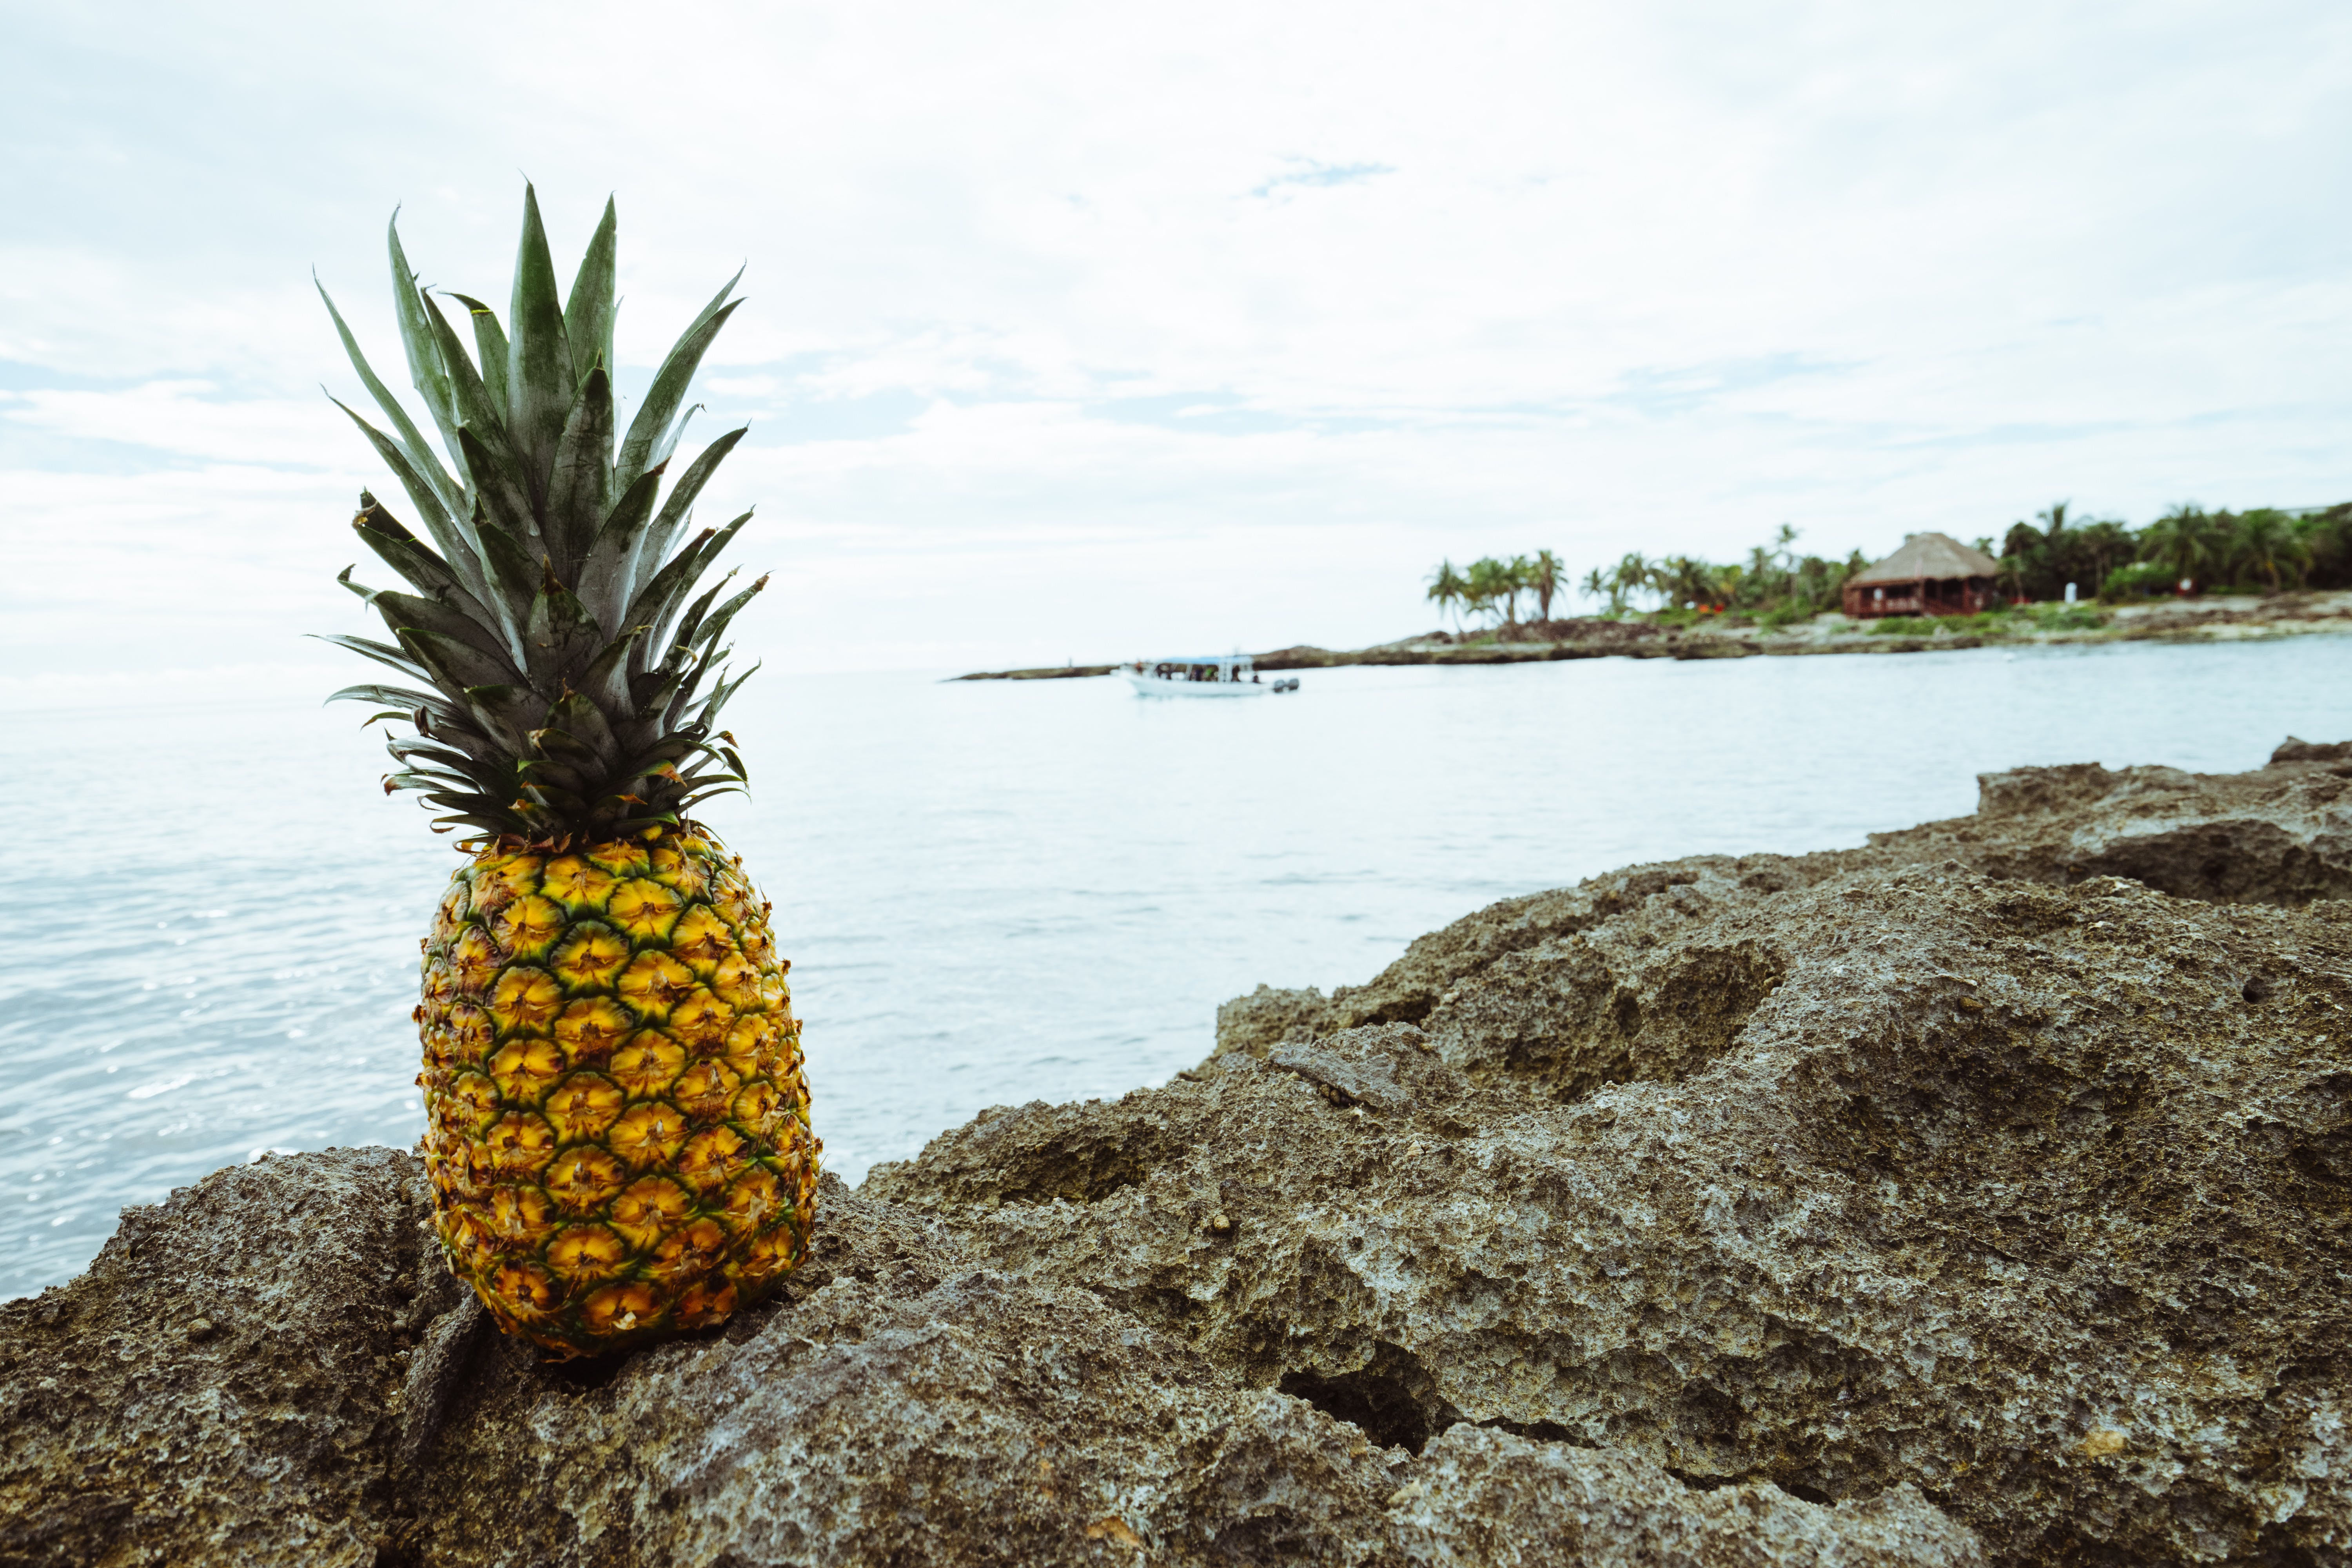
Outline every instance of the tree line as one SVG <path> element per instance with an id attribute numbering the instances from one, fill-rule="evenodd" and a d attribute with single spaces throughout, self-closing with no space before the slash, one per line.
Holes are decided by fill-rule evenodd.
<path id="1" fill-rule="evenodd" d="M 1797 531 L 1783 523 L 1771 544 L 1750 549 L 1745 561 L 1723 565 L 1680 554 L 1652 559 L 1630 552 L 1612 566 L 1591 569 L 1577 586 L 1585 596 L 1606 604 L 1605 614 L 1619 617 L 1646 600 L 1650 610 L 1745 611 L 1781 622 L 1836 606 L 1844 582 L 1870 563 L 1858 551 L 1841 562 L 1791 552 Z M 1543 550 L 1531 556 L 1479 559 L 1463 572 L 1445 561 L 1429 575 L 1426 597 L 1457 617 L 1490 617 L 1496 625 L 1517 625 L 1521 595 L 1534 596 L 1539 619 L 1549 619 L 1552 599 L 1565 587 L 1558 557 Z"/>
<path id="2" fill-rule="evenodd" d="M 1505 559 L 1484 556 L 1459 572 L 1448 559 L 1431 574 L 1426 597 L 1437 605 L 1441 613 L 1452 611 L 1459 625 L 1462 616 L 1493 616 L 1498 624 L 1517 625 L 1522 597 L 1534 599 L 1538 620 L 1550 620 L 1552 602 L 1563 587 L 1561 561 L 1549 549 Z"/>
<path id="3" fill-rule="evenodd" d="M 2063 501 L 2011 526 L 1998 542 L 1998 580 L 2006 597 L 2018 601 L 2061 600 L 2071 583 L 2080 597 L 2116 601 L 2175 592 L 2185 580 L 2192 592 L 2352 587 L 2352 503 L 2297 511 L 2266 508 L 2235 512 L 2179 504 L 2137 530 L 2115 519 L 2076 518 Z M 1783 625 L 1839 607 L 1844 584 L 1873 563 L 1858 550 L 1840 559 L 1797 552 L 1798 531 L 1784 522 L 1768 544 L 1752 547 L 1742 560 L 1720 563 L 1685 555 L 1627 554 L 1612 564 L 1591 569 L 1575 587 L 1613 618 L 1634 611 L 1743 614 L 1769 625 Z M 1489 617 L 1496 625 L 1518 625 L 1522 599 L 1533 597 L 1539 619 L 1549 619 L 1552 601 L 1565 585 L 1553 552 L 1481 560 L 1459 571 L 1447 560 L 1428 576 L 1427 598 L 1456 617 Z M 1996 539 L 1985 535 L 1973 542 L 1987 555 L 1996 555 Z"/>
<path id="4" fill-rule="evenodd" d="M 2061 597 L 2068 582 L 2109 601 L 2172 592 L 2185 581 L 2192 593 L 2241 588 L 2276 593 L 2291 588 L 2352 588 L 2352 503 L 2297 511 L 2271 508 L 2210 511 L 2193 504 L 2178 505 L 2137 531 L 2116 519 L 2074 519 L 2063 501 L 2009 528 L 2000 545 L 2000 581 L 2010 596 L 2038 600 Z M 1990 539 L 1978 545 L 1991 553 Z"/>

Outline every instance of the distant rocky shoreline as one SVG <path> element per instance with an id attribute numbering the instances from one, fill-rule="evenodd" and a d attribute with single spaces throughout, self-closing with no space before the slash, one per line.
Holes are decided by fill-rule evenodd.
<path id="1" fill-rule="evenodd" d="M 1702 619 L 1686 626 L 1668 626 L 1643 619 L 1572 618 L 1516 624 L 1469 636 L 1437 632 L 1356 650 L 1332 650 L 1303 645 L 1255 655 L 1256 668 L 1269 672 L 1358 665 L 1465 665 L 1510 664 L 1614 657 L 1688 659 L 1826 654 L 1893 654 L 2002 647 L 2134 641 L 2237 641 L 2320 633 L 2352 633 L 2352 591 L 2213 597 L 2099 608 L 2105 626 L 2046 628 L 2023 621 L 2014 632 L 1990 633 L 1945 629 L 1924 635 L 1892 635 L 1834 613 L 1779 629 Z M 1108 675 L 1118 664 L 1073 665 L 965 674 L 959 680 L 1073 679 Z"/>
<path id="2" fill-rule="evenodd" d="M 86 1275 L 0 1311 L 0 1564 L 674 1565 L 726 1563 L 1972 1564 L 2352 1562 L 2352 746 L 2286 743 L 2265 768 L 2233 776 L 2084 764 L 1984 775 L 1978 812 L 1818 855 L 1696 856 L 1496 904 L 1426 936 L 1365 985 L 1252 993 L 1220 1010 L 1215 1054 L 1166 1085 L 1104 1101 L 992 1109 L 851 1189 L 826 1178 L 811 1260 L 777 1298 L 696 1339 L 555 1367 L 490 1330 L 432 1248 L 421 1162 L 394 1149 L 330 1150 L 225 1169 L 124 1219 Z"/>

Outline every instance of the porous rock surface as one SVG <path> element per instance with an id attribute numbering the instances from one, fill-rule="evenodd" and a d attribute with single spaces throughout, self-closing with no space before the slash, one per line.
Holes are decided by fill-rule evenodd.
<path id="1" fill-rule="evenodd" d="M 1801 856 L 1708 857 L 1630 868 L 1578 886 L 1506 900 L 1415 941 L 1400 960 L 1368 984 L 1322 992 L 1261 987 L 1219 1009 L 1219 1050 L 1245 1049 L 1258 1056 L 1282 1037 L 1425 1017 L 1456 978 L 1482 971 L 1502 955 L 1606 922 L 1672 885 L 1690 882 L 1706 868 L 1766 894 L 1811 883 L 1826 876 L 1950 862 L 1985 876 L 2069 886 L 2099 876 L 2126 877 L 2173 896 L 2203 900 L 2293 905 L 2352 896 L 2352 743 L 2315 743 L 2289 737 L 2264 768 L 2239 774 L 2202 775 L 2155 765 L 2112 771 L 2096 763 L 2027 768 L 1979 775 L 1979 809 L 1972 816 L 1871 836 L 1867 847 Z"/>
<path id="2" fill-rule="evenodd" d="M 90 1269 L 70 1286 L 0 1306 L 0 1564 L 252 1562 L 367 1563 L 386 1480 L 377 1439 L 401 1400 L 400 1344 L 458 1301 L 457 1289 L 417 1227 L 426 1199 L 420 1161 L 390 1150 L 369 1148 L 226 1168 L 157 1206 L 131 1208 Z"/>
<path id="3" fill-rule="evenodd" d="M 1262 991 L 1223 1011 L 1218 1055 L 1164 1087 L 1107 1102 L 992 1110 L 851 1192 L 827 1182 L 813 1258 L 777 1298 L 713 1332 L 606 1362 L 552 1367 L 489 1331 L 430 1257 L 417 1163 L 391 1150 L 331 1151 L 222 1172 L 126 1221 L 87 1276 L 0 1312 L 0 1563 L 2352 1563 L 2352 905 L 2340 900 L 2342 753 L 2295 742 L 2270 768 L 2230 778 L 2074 767 L 1987 776 L 1980 813 L 1827 856 L 1695 858 L 1500 904 L 1423 940 L 1372 984 L 1333 994 Z"/>

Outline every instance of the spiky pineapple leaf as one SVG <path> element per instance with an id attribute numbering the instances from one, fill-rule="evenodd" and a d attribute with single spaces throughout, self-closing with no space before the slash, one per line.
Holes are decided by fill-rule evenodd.
<path id="1" fill-rule="evenodd" d="M 576 579 L 599 527 L 609 510 L 614 411 L 610 383 L 604 367 L 589 370 L 565 423 L 556 452 L 547 501 L 547 542 L 555 571 L 567 579 Z"/>
<path id="2" fill-rule="evenodd" d="M 448 513 L 443 511 L 439 497 L 425 479 L 418 474 L 397 445 L 346 405 L 330 396 L 330 400 L 352 421 L 399 479 L 436 543 L 439 545 L 445 561 L 458 571 L 465 586 L 480 597 L 488 586 L 481 577 L 479 567 L 472 563 L 468 542 Z"/>
<path id="3" fill-rule="evenodd" d="M 477 812 L 465 812 L 442 816 L 433 819 L 432 831 L 440 834 L 447 834 L 461 826 L 478 829 L 483 835 L 493 839 L 516 831 L 515 818 L 503 815 L 493 816 Z"/>
<path id="4" fill-rule="evenodd" d="M 420 758 L 460 773 L 481 773 L 486 780 L 494 784 L 499 781 L 482 765 L 481 760 L 453 747 L 411 739 L 394 739 L 387 744 L 388 752 L 402 759 Z"/>
<path id="5" fill-rule="evenodd" d="M 434 335 L 415 275 L 408 264 L 397 233 L 397 210 L 387 226 L 387 242 L 395 304 L 395 315 L 413 385 L 424 400 L 460 478 L 470 486 L 471 479 L 455 436 L 458 416 L 440 350 Z"/>
<path id="6" fill-rule="evenodd" d="M 431 731 L 425 741 L 394 736 L 387 739 L 387 750 L 397 758 L 406 756 L 411 751 L 442 759 L 446 764 L 478 775 L 491 790 L 504 789 L 511 784 L 512 763 L 477 731 L 451 725 Z M 401 716 L 414 720 L 414 714 Z"/>
<path id="7" fill-rule="evenodd" d="M 620 615 L 634 589 L 632 563 L 659 495 L 660 469 L 646 474 L 622 496 L 597 531 L 578 571 L 581 599 L 609 637 L 620 633 Z"/>
<path id="8" fill-rule="evenodd" d="M 612 639 L 582 673 L 578 687 L 610 712 L 625 713 L 630 707 L 626 671 L 628 651 L 642 634 L 644 628 L 628 628 Z"/>
<path id="9" fill-rule="evenodd" d="M 669 628 L 681 601 L 709 565 L 750 521 L 752 513 L 747 510 L 720 530 L 705 532 L 677 555 L 640 593 L 625 616 L 626 624 L 650 626 L 649 645 L 662 648 L 676 646 Z"/>
<path id="10" fill-rule="evenodd" d="M 673 693 L 661 711 L 658 721 L 664 730 L 681 731 L 691 728 L 687 716 L 692 707 L 701 681 L 714 668 L 716 660 L 707 654 L 689 659 L 686 678 Z"/>
<path id="11" fill-rule="evenodd" d="M 658 471 L 669 462 L 693 416 L 706 406 L 696 403 L 685 408 L 671 424 L 667 433 L 656 445 L 651 455 L 646 472 Z"/>
<path id="12" fill-rule="evenodd" d="M 483 731 L 520 761 L 533 751 L 527 736 L 544 715 L 546 704 L 522 685 L 496 685 L 471 689 L 464 693 L 467 711 Z"/>
<path id="13" fill-rule="evenodd" d="M 730 569 L 688 606 L 679 620 L 672 638 L 674 646 L 683 649 L 693 649 L 697 643 L 697 634 L 703 619 L 717 597 L 740 569 Z"/>
<path id="14" fill-rule="evenodd" d="M 342 634 L 312 634 L 314 638 L 360 654 L 411 678 L 430 678 L 430 672 L 400 647 L 366 638 Z"/>
<path id="15" fill-rule="evenodd" d="M 729 679 L 725 632 L 765 579 L 733 595 L 701 580 L 751 515 L 677 544 L 711 476 L 744 432 L 715 439 L 662 494 L 670 458 L 695 409 L 680 406 L 716 333 L 737 308 L 730 279 L 681 334 L 615 449 L 613 384 L 616 213 L 610 201 L 561 309 L 534 192 L 527 187 L 509 319 L 505 325 L 477 298 L 450 291 L 474 323 L 470 353 L 434 294 L 419 288 L 393 224 L 386 228 L 396 310 L 411 378 L 448 448 L 454 475 L 429 451 L 418 426 L 368 364 L 332 300 L 320 289 L 349 358 L 392 426 L 389 436 L 345 409 L 410 495 L 424 539 L 364 493 L 354 528 L 406 587 L 383 590 L 339 577 L 392 632 L 397 646 L 362 637 L 330 638 L 427 687 L 359 686 L 336 694 L 415 727 L 415 738 L 387 738 L 401 768 L 386 787 L 413 789 L 446 812 L 435 824 L 546 840 L 676 820 L 687 806 L 748 777 L 733 743 L 714 747 L 707 721 L 748 676 Z"/>
<path id="16" fill-rule="evenodd" d="M 551 578 L 533 600 L 525 634 L 526 655 L 532 684 L 542 690 L 562 684 L 567 672 L 576 670 L 594 655 L 604 640 L 597 626 L 576 598 Z"/>
<path id="17" fill-rule="evenodd" d="M 599 753 L 597 749 L 561 730 L 546 727 L 532 732 L 531 738 L 543 761 L 532 767 L 533 779 L 555 779 L 570 789 L 587 789 L 592 779 L 603 776 L 613 759 Z"/>
<path id="18" fill-rule="evenodd" d="M 661 444 L 708 348 L 737 305 L 729 303 L 688 329 L 665 360 L 630 426 L 615 463 L 615 483 L 625 487 L 653 466 L 656 448 Z"/>
<path id="19" fill-rule="evenodd" d="M 706 648 L 717 641 L 735 616 L 763 590 L 769 579 L 763 574 L 744 590 L 721 605 L 687 640 L 697 648 Z"/>
<path id="20" fill-rule="evenodd" d="M 475 426 L 460 426 L 459 439 L 479 473 L 493 477 L 476 489 L 477 510 L 473 520 L 477 536 L 482 540 L 486 558 L 490 548 L 484 528 L 493 528 L 529 561 L 543 557 L 546 552 L 538 521 L 520 487 L 519 478 L 513 477 L 503 460 L 477 438 Z"/>
<path id="21" fill-rule="evenodd" d="M 466 642 L 421 627 L 405 626 L 397 631 L 402 648 L 430 673 L 437 685 L 456 696 L 471 688 L 511 680 L 512 673 L 503 658 L 486 653 Z"/>
<path id="22" fill-rule="evenodd" d="M 411 713 L 421 708 L 433 714 L 436 721 L 457 722 L 459 710 L 450 707 L 447 699 L 437 694 L 404 688 L 388 687 L 378 684 L 359 684 L 341 689 L 327 697 L 326 701 L 351 700 L 383 703 Z"/>
<path id="23" fill-rule="evenodd" d="M 314 285 L 330 312 L 337 333 L 356 373 L 399 437 L 400 445 L 414 471 L 431 483 L 445 512 L 462 514 L 466 510 L 464 482 L 447 473 L 427 446 L 404 407 L 373 371 L 329 292 L 314 275 Z"/>
<path id="24" fill-rule="evenodd" d="M 610 196 L 578 270 L 564 310 L 565 332 L 577 374 L 583 380 L 591 370 L 601 365 L 610 375 L 614 368 L 613 346 L 616 307 L 616 205 Z"/>
<path id="25" fill-rule="evenodd" d="M 520 542 L 481 511 L 475 518 L 475 531 L 482 542 L 484 557 L 492 571 L 497 589 L 509 605 L 522 605 L 526 617 L 530 598 L 536 594 L 542 574 Z"/>
<path id="26" fill-rule="evenodd" d="M 646 678 L 631 685 L 636 702 L 630 717 L 635 732 L 687 739 L 677 728 L 664 725 L 663 719 L 678 692 L 698 677 L 690 664 L 682 664 Z"/>
<path id="27" fill-rule="evenodd" d="M 411 627 L 465 644 L 494 662 L 502 679 L 518 679 L 522 677 L 492 631 L 450 605 L 386 590 L 371 595 L 370 602 L 394 634 Z"/>
<path id="28" fill-rule="evenodd" d="M 434 748 L 393 744 L 386 748 L 396 759 L 408 763 L 408 773 L 441 784 L 453 785 L 462 789 L 502 791 L 509 782 L 491 770 L 476 766 L 460 757 L 457 762 L 467 764 L 461 767 L 446 764 L 438 766 L 421 765 L 445 754 Z"/>
<path id="29" fill-rule="evenodd" d="M 639 544 L 629 559 L 626 575 L 633 584 L 650 574 L 667 559 L 670 544 L 684 525 L 695 501 L 720 464 L 748 433 L 748 426 L 723 434 L 698 455 L 680 476 L 650 527 L 643 531 Z"/>
<path id="30" fill-rule="evenodd" d="M 448 289 L 448 295 L 467 307 L 475 334 L 478 371 L 492 405 L 502 411 L 509 407 L 509 343 L 493 309 L 478 299 Z"/>
<path id="31" fill-rule="evenodd" d="M 436 341 L 441 344 L 459 415 L 457 436 L 474 480 L 475 495 L 491 499 L 493 515 L 534 542 L 537 532 L 536 504 L 524 466 L 499 411 L 492 405 L 486 386 L 436 302 L 428 297 L 426 302 Z"/>
<path id="32" fill-rule="evenodd" d="M 718 290 L 692 321 L 681 337 L 681 342 L 709 322 L 730 301 L 747 268 L 747 263 Z"/>
<path id="33" fill-rule="evenodd" d="M 587 752 L 606 768 L 616 768 L 624 761 L 624 749 L 595 704 L 583 694 L 574 693 L 555 703 L 550 710 L 548 732 L 563 735 L 586 749 Z"/>
<path id="34" fill-rule="evenodd" d="M 453 568 L 415 539 L 363 490 L 362 510 L 352 525 L 364 542 L 414 586 L 448 606 L 498 639 L 510 661 L 520 661 L 517 629 L 503 611 L 503 600 L 493 595 L 488 605 L 461 582 Z"/>
<path id="35" fill-rule="evenodd" d="M 509 315 L 513 333 L 509 350 L 508 426 L 532 496 L 546 496 L 558 448 L 579 382 L 566 331 L 557 280 L 533 188 L 527 183 Z"/>
<path id="36" fill-rule="evenodd" d="M 731 681 L 722 681 L 695 715 L 696 722 L 705 727 L 715 722 L 719 711 L 732 697 L 761 666 L 756 663 Z"/>

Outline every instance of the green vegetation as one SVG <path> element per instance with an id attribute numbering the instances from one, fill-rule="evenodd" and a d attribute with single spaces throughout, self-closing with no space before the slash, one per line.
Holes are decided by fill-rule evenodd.
<path id="1" fill-rule="evenodd" d="M 2089 629 L 2105 624 L 2105 616 L 2087 605 L 2064 605 L 2067 586 L 2110 604 L 2176 593 L 2185 579 L 2191 592 L 2275 593 L 2293 588 L 2352 588 L 2352 503 L 2294 511 L 2265 508 L 2240 513 L 2179 504 L 2139 530 L 2114 519 L 2075 519 L 2063 501 L 2010 527 L 1998 542 L 1990 534 L 1975 540 L 1977 548 L 1998 558 L 2000 587 L 2011 605 L 1979 616 L 1879 619 L 1872 629 L 1886 635 L 1932 636 L 1938 630 L 1990 636 L 2029 630 Z M 1634 615 L 1661 625 L 1690 625 L 1716 616 L 1775 630 L 1839 607 L 1843 585 L 1872 563 L 1859 550 L 1841 560 L 1795 552 L 1796 529 L 1782 523 L 1769 544 L 1750 548 L 1744 561 L 1721 564 L 1682 554 L 1649 558 L 1635 552 L 1588 572 L 1576 586 L 1611 619 Z M 1444 562 L 1428 580 L 1428 597 L 1456 618 L 1486 618 L 1494 628 L 1520 626 L 1522 599 L 1533 597 L 1538 622 L 1550 619 L 1553 598 L 1565 587 L 1558 558 L 1545 550 L 1531 557 L 1482 558 L 1462 571 Z"/>
<path id="2" fill-rule="evenodd" d="M 2106 624 L 2108 617 L 2096 608 L 2084 605 L 2054 604 L 2022 606 L 2023 612 L 2031 616 L 2034 629 L 2051 631 L 2095 629 Z"/>
<path id="3" fill-rule="evenodd" d="M 1973 615 L 1922 617 L 1887 616 L 1871 621 L 1867 629 L 1874 635 L 1931 637 L 1940 632 L 1996 637 L 2040 631 L 2097 629 L 2106 624 L 2109 616 L 2093 605 L 2059 604 L 2012 605 Z"/>
<path id="4" fill-rule="evenodd" d="M 2162 563 L 2148 562 L 2116 567 L 2105 577 L 2099 591 L 2099 598 L 2112 602 L 2128 600 L 2173 591 L 2177 581 L 2171 570 Z"/>
<path id="5" fill-rule="evenodd" d="M 1623 616 L 1637 598 L 1650 595 L 1658 602 L 1651 616 L 1688 621 L 1708 614 L 1742 615 L 1774 629 L 1837 606 L 1844 582 L 1870 563 L 1857 551 L 1842 561 L 1796 553 L 1791 548 L 1798 531 L 1783 523 L 1769 544 L 1751 549 L 1744 562 L 1722 565 L 1679 554 L 1653 560 L 1629 553 L 1612 566 L 1589 571 L 1580 585 L 1586 596 L 1605 601 L 1609 616 Z"/>
<path id="6" fill-rule="evenodd" d="M 2007 617 L 1990 614 L 1936 617 L 1885 616 L 1873 621 L 1867 629 L 1874 635 L 1919 637 L 1931 637 L 1941 631 L 1953 633 L 1998 634 L 2011 628 Z"/>
<path id="7" fill-rule="evenodd" d="M 1486 556 L 1470 563 L 1465 572 L 1458 572 L 1450 561 L 1443 562 L 1429 578 L 1426 597 L 1438 605 L 1441 612 L 1453 611 L 1458 626 L 1462 615 L 1492 616 L 1501 624 L 1517 626 L 1521 596 L 1533 596 L 1539 622 L 1550 620 L 1552 602 L 1562 588 L 1561 563 L 1550 550 L 1541 550 L 1532 556 L 1519 555 L 1504 560 Z"/>
<path id="8" fill-rule="evenodd" d="M 2138 531 L 2115 519 L 2076 521 L 2063 501 L 2007 530 L 2000 547 L 2004 589 L 2030 599 L 2059 599 L 2069 582 L 2110 602 L 2174 594 L 2185 579 L 2193 592 L 2277 593 L 2291 588 L 2352 588 L 2352 503 L 2294 512 L 2272 508 L 2209 511 L 2194 504 L 2177 505 Z"/>
<path id="9" fill-rule="evenodd" d="M 1637 597 L 1651 596 L 1657 600 L 1652 617 L 1686 622 L 1709 615 L 1740 615 L 1775 629 L 1836 606 L 1844 581 L 1869 563 L 1858 551 L 1841 561 L 1796 553 L 1790 547 L 1798 535 L 1794 529 L 1783 523 L 1770 544 L 1751 549 L 1745 562 L 1722 565 L 1679 554 L 1653 560 L 1629 553 L 1612 566 L 1589 571 L 1580 586 L 1587 596 L 1605 601 L 1609 616 L 1625 616 Z"/>

